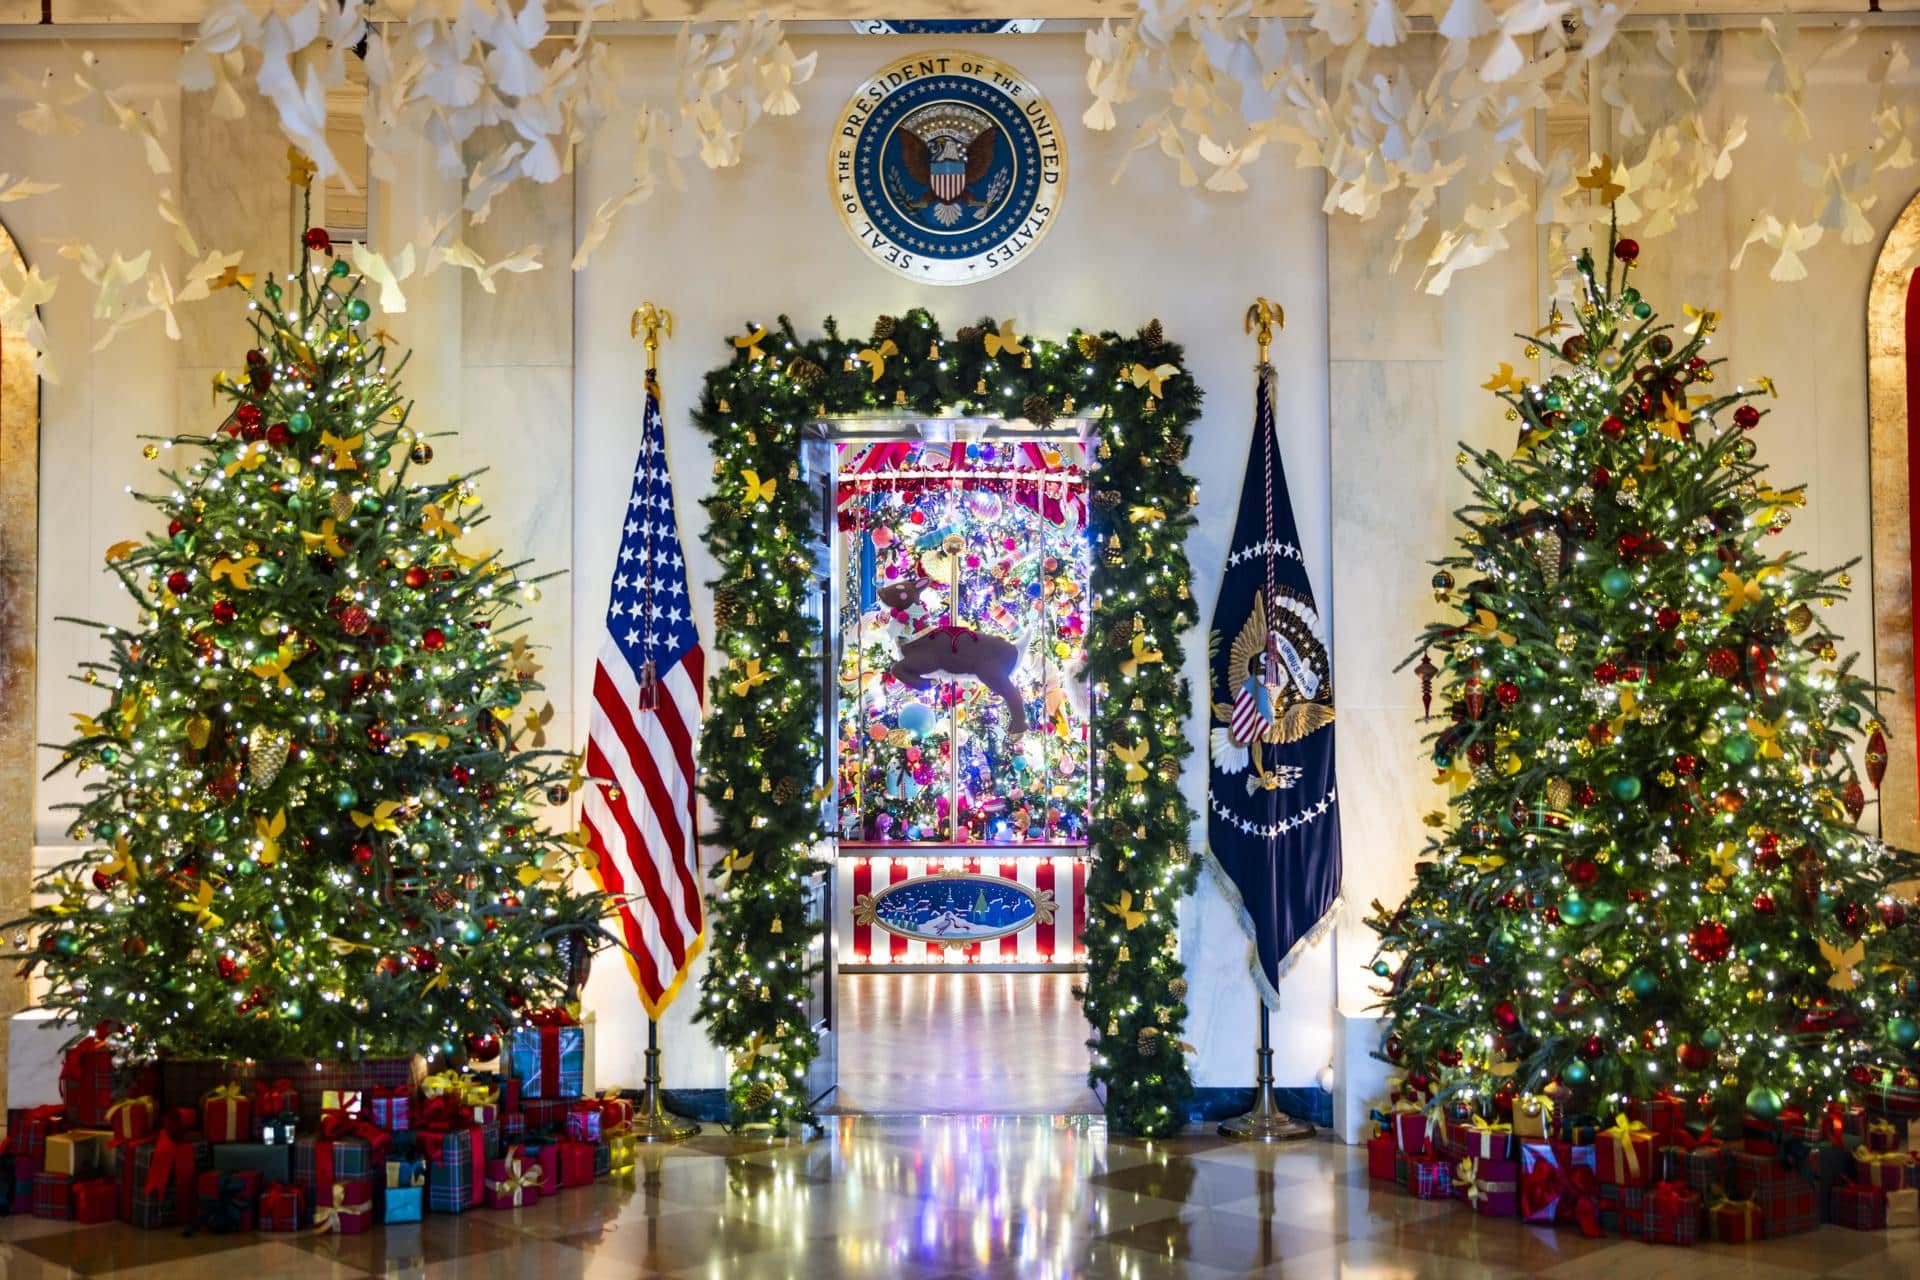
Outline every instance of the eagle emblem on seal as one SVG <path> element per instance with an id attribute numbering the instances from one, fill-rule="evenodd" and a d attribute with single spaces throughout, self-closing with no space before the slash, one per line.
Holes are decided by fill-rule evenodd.
<path id="1" fill-rule="evenodd" d="M 1294 765 L 1267 766 L 1255 744 L 1276 746 L 1296 742 L 1334 723 L 1331 664 L 1316 612 L 1305 597 L 1283 588 L 1277 590 L 1271 621 L 1263 593 L 1255 592 L 1251 609 L 1229 649 L 1227 685 L 1211 703 L 1210 753 L 1215 769 L 1232 776 L 1252 770 L 1246 782 L 1248 792 L 1292 787 L 1302 773 Z M 1221 635 L 1215 631 L 1210 637 L 1211 656 L 1217 655 Z"/>
<path id="2" fill-rule="evenodd" d="M 900 164 L 887 173 L 891 196 L 903 212 L 927 212 L 936 224 L 949 229 L 970 216 L 975 222 L 987 217 L 1007 193 L 1009 167 L 995 165 L 1000 129 L 989 113 L 962 104 L 939 101 L 909 113 L 899 124 Z"/>

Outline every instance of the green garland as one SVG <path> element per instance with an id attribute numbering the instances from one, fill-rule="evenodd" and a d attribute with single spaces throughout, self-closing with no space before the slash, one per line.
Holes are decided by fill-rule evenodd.
<path id="1" fill-rule="evenodd" d="M 848 340 L 828 318 L 825 337 L 802 341 L 787 318 L 732 338 L 733 359 L 708 375 L 696 421 L 712 437 L 715 473 L 707 541 L 717 561 L 715 666 L 701 751 L 702 789 L 717 819 L 708 838 L 723 850 L 709 922 L 714 942 L 698 1015 L 733 1059 L 729 1096 L 733 1123 L 784 1130 L 812 1119 L 803 1079 L 818 1049 L 806 1016 L 812 942 L 823 926 L 809 918 L 814 846 L 825 834 L 814 788 L 822 759 L 817 688 L 820 629 L 810 614 L 816 495 L 799 479 L 802 431 L 810 420 L 869 412 L 1026 418 L 1042 428 L 1058 416 L 1101 414 L 1091 532 L 1096 544 L 1086 671 L 1095 695 L 1096 766 L 1083 1007 L 1096 1032 L 1090 1081 L 1105 1087 L 1107 1115 L 1116 1131 L 1162 1135 L 1180 1126 L 1191 1085 L 1181 1045 L 1186 989 L 1174 928 L 1174 903 L 1192 889 L 1197 869 L 1185 845 L 1194 816 L 1179 790 L 1191 689 L 1183 677 L 1182 634 L 1198 622 L 1184 547 L 1193 501 L 1192 479 L 1181 468 L 1202 395 L 1155 321 L 1134 337 L 1076 332 L 1065 342 L 1028 339 L 989 319 L 946 339 L 924 309 L 878 320 L 868 338 Z"/>

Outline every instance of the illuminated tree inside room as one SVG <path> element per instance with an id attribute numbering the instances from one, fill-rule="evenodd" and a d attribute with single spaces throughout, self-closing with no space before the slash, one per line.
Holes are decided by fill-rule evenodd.
<path id="1" fill-rule="evenodd" d="M 1711 351 L 1717 315 L 1690 304 L 1679 321 L 1663 320 L 1632 284 L 1640 246 L 1617 238 L 1600 260 L 1581 254 L 1573 306 L 1521 341 L 1547 364 L 1539 382 L 1503 363 L 1488 382 L 1519 434 L 1513 450 L 1464 450 L 1457 460 L 1472 489 L 1459 546 L 1435 564 L 1433 595 L 1447 610 L 1410 657 L 1443 724 L 1430 741 L 1439 781 L 1451 794 L 1406 900 L 1374 912 L 1391 1034 L 1384 1049 L 1419 1086 L 1493 1103 L 1560 1089 L 1576 1111 L 1610 1115 L 1619 1101 L 1670 1090 L 1725 1118 L 1844 1098 L 1866 1101 L 1912 1086 L 1916 1035 L 1907 906 L 1889 886 L 1914 874 L 1910 859 L 1860 830 L 1869 799 L 1856 760 L 1876 786 L 1887 762 L 1869 685 L 1841 652 L 1827 620 L 1851 583 L 1846 569 L 1811 568 L 1782 536 L 1805 499 L 1800 487 L 1778 487 L 1756 459 L 1771 434 L 1811 428 L 1755 369 L 1730 370 Z"/>
<path id="2" fill-rule="evenodd" d="M 475 473 L 423 480 L 435 449 L 414 430 L 386 359 L 390 337 L 373 329 L 363 285 L 318 229 L 306 233 L 300 269 L 284 286 L 270 276 L 248 306 L 256 340 L 240 372 L 215 376 L 213 431 L 148 444 L 165 481 L 139 499 L 156 510 L 159 529 L 107 548 L 104 559 L 138 610 L 132 627 L 100 626 L 107 658 L 81 664 L 84 680 L 107 696 L 61 757 L 89 780 L 69 833 L 84 849 L 40 881 L 33 915 L 14 939 L 48 985 L 43 1003 L 86 1024 L 115 1023 L 132 1049 L 196 1056 L 342 1058 L 409 1053 L 492 1056 L 496 1031 L 561 995 L 603 903 L 567 888 L 577 847 L 539 825 L 540 809 L 568 798 L 568 757 L 545 746 L 533 651 L 517 628 L 538 590 L 519 566 L 478 548 Z"/>
<path id="3" fill-rule="evenodd" d="M 1088 709 L 1084 664 L 1089 554 L 1083 444 L 1000 440 L 953 444 L 883 443 L 838 445 L 837 540 L 841 639 L 838 649 L 838 769 L 840 836 L 848 844 L 1083 844 L 1087 833 Z"/>

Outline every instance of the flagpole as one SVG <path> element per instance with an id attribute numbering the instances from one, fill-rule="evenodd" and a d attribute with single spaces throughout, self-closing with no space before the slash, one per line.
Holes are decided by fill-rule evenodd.
<path id="1" fill-rule="evenodd" d="M 657 1017 L 650 1014 L 647 1025 L 648 1029 L 642 1105 L 629 1123 L 631 1136 L 640 1142 L 678 1142 L 699 1132 L 699 1124 L 666 1112 L 662 1097 L 661 1051 Z M 642 338 L 646 354 L 646 392 L 652 396 L 658 396 L 657 363 L 661 339 L 672 334 L 673 320 L 670 312 L 649 301 L 633 312 L 630 322 L 630 337 Z M 648 704 L 641 709 L 650 711 L 652 689 L 645 689 L 642 693 Z"/>
<path id="2" fill-rule="evenodd" d="M 1263 1142 L 1303 1139 L 1314 1135 L 1315 1127 L 1291 1117 L 1280 1109 L 1274 1096 L 1273 1048 L 1271 1042 L 1271 1011 L 1263 997 L 1258 997 L 1259 1024 L 1254 1105 L 1250 1111 L 1220 1123 L 1217 1132 L 1226 1137 Z M 1245 331 L 1255 336 L 1259 352 L 1256 397 L 1267 393 L 1272 372 L 1269 356 L 1275 326 L 1284 328 L 1284 311 L 1279 305 L 1259 296 L 1246 312 Z M 1268 832 L 1276 830 L 1278 789 L 1265 781 L 1264 755 L 1268 747 L 1261 732 L 1251 745 L 1267 796 Z M 1269 558 L 1268 597 L 1264 603 L 1272 620 L 1271 575 L 1272 537 L 1268 536 L 1266 553 Z M 1255 430 L 1272 430 L 1271 415 L 1256 414 Z M 1275 837 L 1268 835 L 1270 861 Z M 1272 440 L 1265 442 L 1268 451 L 1274 447 Z"/>

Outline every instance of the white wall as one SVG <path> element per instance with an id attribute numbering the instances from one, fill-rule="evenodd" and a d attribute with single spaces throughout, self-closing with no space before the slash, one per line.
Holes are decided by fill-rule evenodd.
<path id="1" fill-rule="evenodd" d="M 1061 334 L 1076 324 L 1130 330 L 1158 316 L 1208 395 L 1191 458 L 1205 512 L 1230 511 L 1251 425 L 1253 350 L 1240 318 L 1256 292 L 1282 301 L 1290 322 L 1277 344 L 1282 444 L 1309 566 L 1324 609 L 1333 608 L 1342 700 L 1341 777 L 1349 904 L 1340 929 L 1288 977 L 1278 1035 L 1280 1080 L 1303 1085 L 1331 1057 L 1337 949 L 1342 1008 L 1367 1004 L 1365 904 L 1401 893 L 1434 795 L 1418 746 L 1416 683 L 1389 670 L 1427 613 L 1425 560 L 1439 552 L 1463 485 L 1450 469 L 1455 439 L 1508 443 L 1512 430 L 1478 386 L 1496 359 L 1516 357 L 1505 335 L 1536 323 L 1543 276 L 1525 249 L 1468 275 L 1439 303 L 1414 297 L 1411 277 L 1382 277 L 1384 224 L 1326 226 L 1315 173 L 1263 161 L 1239 197 L 1181 190 L 1157 155 L 1139 156 L 1119 186 L 1109 184 L 1127 136 L 1090 134 L 1076 123 L 1086 101 L 1080 37 L 1066 34 L 993 41 L 989 50 L 1043 87 L 1066 126 L 1070 174 L 1060 223 L 1025 264 L 969 289 L 916 288 L 866 260 L 841 227 L 827 193 L 825 154 L 838 107 L 865 76 L 892 57 L 942 42 L 803 36 L 822 56 L 799 116 L 756 127 L 742 168 L 713 175 L 694 168 L 685 194 L 666 191 L 623 221 L 584 272 L 564 280 L 571 245 L 546 243 L 550 277 L 533 292 L 484 296 L 444 275 L 410 291 L 415 305 L 388 327 L 417 348 L 407 382 L 430 425 L 458 426 L 465 439 L 438 449 L 437 464 L 484 458 L 498 468 L 486 484 L 497 539 L 572 572 L 537 606 L 563 742 L 585 721 L 587 684 L 636 440 L 643 354 L 627 335 L 628 314 L 644 298 L 671 308 L 679 323 L 661 364 L 683 531 L 698 532 L 711 470 L 705 443 L 686 416 L 704 371 L 730 357 L 729 335 L 785 311 L 808 333 L 829 313 L 860 330 L 877 314 L 926 305 L 950 331 L 983 315 L 1017 318 L 1022 333 Z M 1762 455 L 1811 485 L 1811 505 L 1783 539 L 1826 562 L 1867 552 L 1864 300 L 1873 247 L 1821 247 L 1814 281 L 1788 290 L 1768 283 L 1764 257 L 1734 279 L 1723 269 L 1762 194 L 1793 169 L 1758 76 L 1742 57 L 1724 91 L 1756 124 L 1732 178 L 1682 234 L 1648 242 L 1642 285 L 1658 306 L 1720 305 L 1732 375 L 1773 374 L 1787 397 L 1761 432 Z M 87 642 L 54 615 L 126 618 L 118 590 L 99 570 L 101 548 L 139 528 L 145 512 L 119 490 L 151 479 L 136 434 L 205 426 L 205 384 L 189 357 L 149 323 L 96 355 L 86 287 L 69 279 L 45 312 L 64 380 L 47 388 L 42 446 L 40 737 L 54 738 L 99 700 L 66 676 Z M 21 132 L 0 117 L 3 167 L 65 184 L 59 193 L 5 206 L 5 218 L 27 256 L 50 267 L 58 238 L 179 256 L 152 206 L 159 188 L 128 139 L 44 140 Z M 1206 883 L 1181 912 L 1200 1085 L 1247 1083 L 1256 1003 L 1232 915 Z M 592 981 L 602 1084 L 637 1080 L 645 1028 L 623 967 L 609 958 Z M 628 179 L 627 142 L 598 138 L 569 190 L 544 193 L 571 210 L 575 229 Z M 1817 130 L 1851 131 L 1866 114 L 1865 47 L 1822 74 L 1813 94 Z M 717 1086 L 726 1064 L 688 1024 L 692 997 L 671 1009 L 664 1030 L 670 1085 Z M 179 120 L 167 41 L 104 42 L 108 77 L 132 75 Z M 632 37 L 616 50 L 635 93 L 665 96 L 667 43 Z M 1214 518 L 1190 542 L 1202 618 L 1210 615 L 1229 529 Z M 374 219 L 388 237 L 409 233 L 438 185 L 428 176 L 396 193 Z M 76 793 L 69 779 L 41 787 L 37 840 L 57 844 L 65 823 L 49 806 Z M 0 71 L 38 72 L 49 44 L 0 40 Z M 1874 220 L 1883 229 L 1904 203 L 1914 179 L 1885 176 Z M 694 541 L 689 574 L 704 618 L 714 565 Z M 1843 634 L 1866 640 L 1869 612 L 1863 597 L 1834 617 Z M 1188 677 L 1204 690 L 1204 631 L 1189 637 Z M 573 329 L 569 386 L 565 352 L 545 349 L 556 325 Z M 1198 811 L 1205 777 L 1193 768 L 1186 785 Z M 507 350 L 524 333 L 524 368 Z M 1191 732 L 1206 728 L 1197 695 Z"/>

